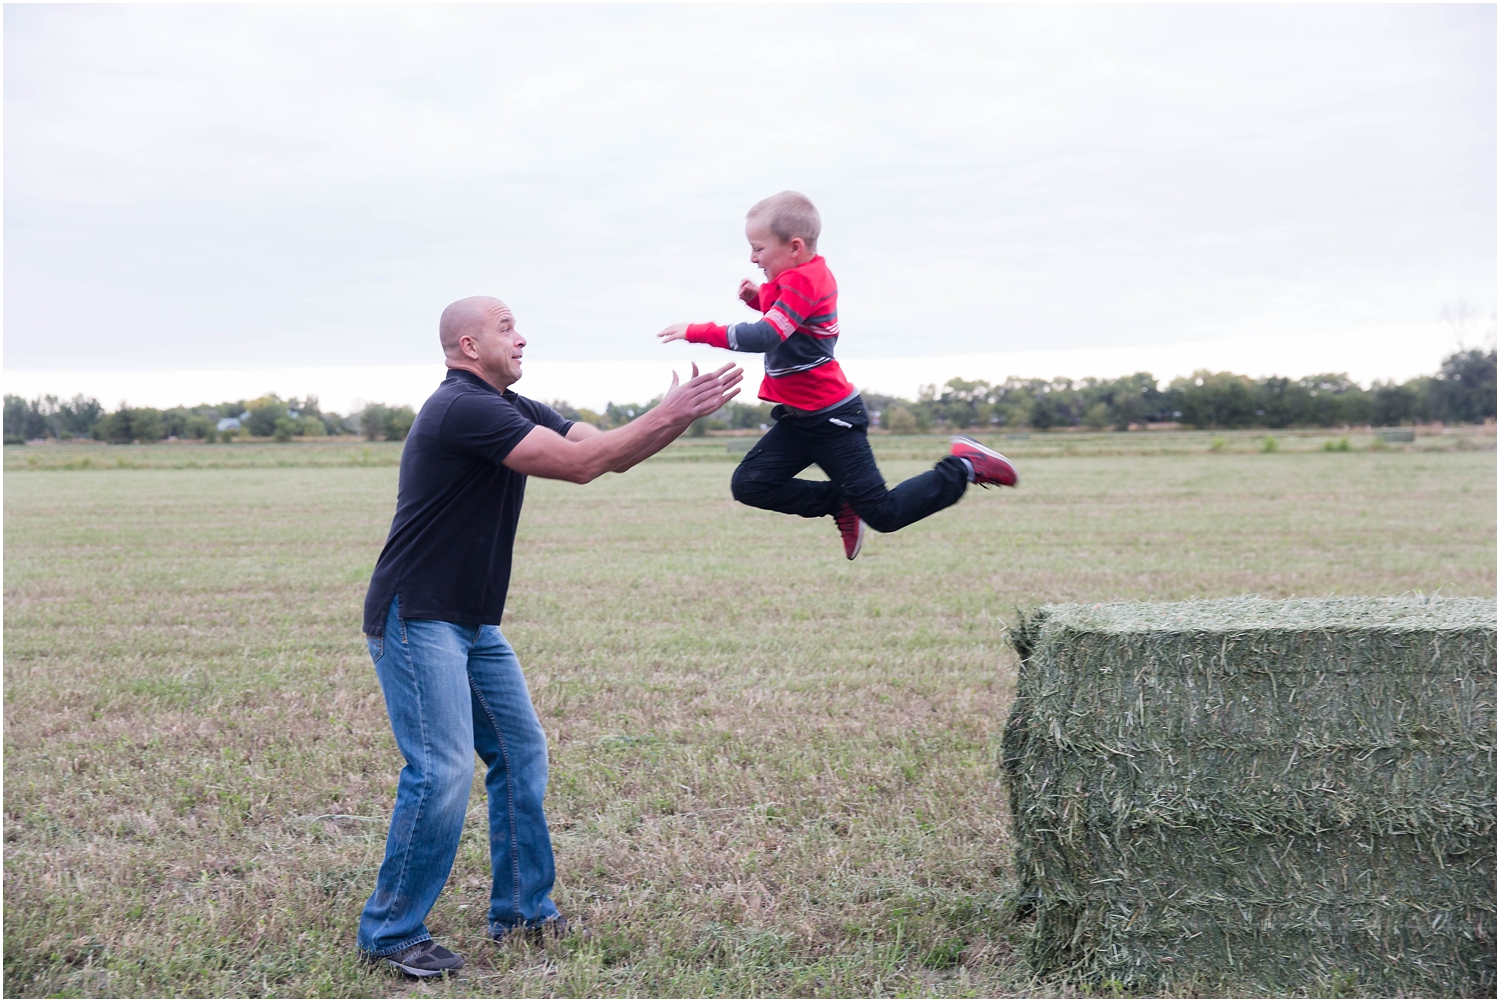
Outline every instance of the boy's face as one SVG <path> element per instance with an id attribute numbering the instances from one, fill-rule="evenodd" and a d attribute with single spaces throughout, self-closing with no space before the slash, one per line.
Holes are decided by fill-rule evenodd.
<path id="1" fill-rule="evenodd" d="M 761 268 L 768 281 L 773 280 L 782 272 L 811 260 L 814 256 L 801 237 L 794 237 L 785 244 L 773 233 L 766 222 L 757 218 L 750 218 L 746 225 L 746 236 L 752 251 L 750 260 Z"/>

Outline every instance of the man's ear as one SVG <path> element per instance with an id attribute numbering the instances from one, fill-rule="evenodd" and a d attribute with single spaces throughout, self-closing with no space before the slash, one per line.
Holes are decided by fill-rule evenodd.
<path id="1" fill-rule="evenodd" d="M 477 360 L 479 356 L 477 349 L 477 341 L 473 336 L 465 334 L 460 337 L 458 345 L 461 354 L 465 357 Z"/>

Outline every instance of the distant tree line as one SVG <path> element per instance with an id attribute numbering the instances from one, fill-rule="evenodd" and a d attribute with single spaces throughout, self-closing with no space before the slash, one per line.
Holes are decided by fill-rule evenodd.
<path id="1" fill-rule="evenodd" d="M 1202 370 L 1161 388 L 1153 375 L 1145 372 L 1115 379 L 1009 379 L 998 383 L 952 379 L 942 386 L 922 386 L 916 400 L 869 392 L 862 395 L 876 425 L 896 433 L 915 433 L 936 429 L 1000 427 L 1041 430 L 1068 427 L 1127 429 L 1157 423 L 1179 423 L 1198 428 L 1254 428 L 1384 426 L 1434 422 L 1479 423 L 1496 417 L 1496 352 L 1470 349 L 1448 355 L 1437 374 L 1397 383 L 1376 382 L 1365 389 L 1344 374 L 1323 374 L 1295 380 L 1284 377 L 1257 379 L 1231 373 Z M 736 402 L 693 425 L 690 434 L 769 426 L 771 405 Z M 658 398 L 644 404 L 609 404 L 602 414 L 556 401 L 552 405 L 569 418 L 608 428 L 619 426 L 656 405 Z"/>
<path id="2" fill-rule="evenodd" d="M 998 427 L 1041 430 L 1070 427 L 1125 429 L 1170 421 L 1204 429 L 1377 426 L 1435 422 L 1477 423 L 1496 418 L 1496 350 L 1468 349 L 1448 355 L 1437 374 L 1362 387 L 1344 374 L 1254 379 L 1232 373 L 1203 370 L 1162 387 L 1146 372 L 1115 379 L 1010 379 L 997 383 L 956 379 L 921 388 L 916 400 L 868 392 L 863 395 L 875 424 L 897 434 L 937 429 Z M 78 396 L 66 402 L 49 395 L 31 401 L 10 394 L 4 397 L 4 441 L 9 444 L 39 439 L 90 438 L 108 442 L 152 442 L 167 438 L 229 441 L 245 437 L 268 437 L 283 441 L 302 436 L 359 435 L 371 440 L 404 440 L 414 420 L 413 409 L 373 403 L 349 417 L 320 411 L 317 398 L 283 400 L 275 395 L 193 408 L 121 408 L 107 414 L 95 399 Z M 771 424 L 771 404 L 734 401 L 713 415 L 695 422 L 688 434 L 760 428 Z M 643 404 L 610 402 L 601 413 L 554 400 L 551 405 L 565 417 L 607 429 L 627 424 L 659 403 L 659 397 Z M 221 422 L 239 426 L 220 430 Z"/>
<path id="3" fill-rule="evenodd" d="M 700 419 L 691 426 L 688 434 L 698 436 L 714 431 L 758 429 L 771 423 L 771 405 L 764 403 L 752 404 L 734 401 L 709 417 Z M 605 430 L 621 426 L 654 408 L 662 399 L 658 396 L 643 404 L 624 404 L 608 403 L 603 413 L 584 408 L 575 408 L 565 401 L 555 400 L 549 404 L 566 419 L 591 424 Z"/>
<path id="4" fill-rule="evenodd" d="M 1377 381 L 1365 389 L 1344 374 L 1255 379 L 1232 373 L 1201 370 L 1161 388 L 1152 374 L 1140 373 L 1116 379 L 1009 379 L 999 383 L 953 379 L 940 388 L 929 385 L 913 401 L 876 394 L 864 394 L 868 408 L 880 412 L 880 423 L 891 432 L 918 432 L 934 428 L 970 428 L 992 426 L 1041 430 L 1064 427 L 1125 429 L 1170 421 L 1202 429 L 1373 426 L 1393 426 L 1427 422 L 1476 423 L 1496 417 L 1496 351 L 1464 350 L 1446 357 L 1439 373 L 1398 383 Z"/>
<path id="5" fill-rule="evenodd" d="M 119 444 L 136 442 L 149 443 L 169 439 L 227 442 L 261 437 L 290 442 L 293 438 L 350 435 L 371 439 L 404 440 L 416 416 L 412 408 L 370 403 L 357 413 L 346 416 L 320 410 L 317 397 L 284 400 L 273 394 L 254 399 L 165 409 L 122 405 L 113 412 L 106 412 L 97 400 L 80 395 L 65 401 L 50 395 L 28 400 L 8 393 L 4 398 L 4 443 L 13 445 L 40 439 L 90 439 Z"/>

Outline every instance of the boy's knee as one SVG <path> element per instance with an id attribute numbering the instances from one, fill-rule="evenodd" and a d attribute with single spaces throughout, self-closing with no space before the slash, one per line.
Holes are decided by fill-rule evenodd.
<path id="1" fill-rule="evenodd" d="M 736 468 L 731 480 L 731 489 L 732 497 L 739 503 L 754 505 L 757 501 L 764 498 L 771 486 L 757 480 L 748 473 L 745 466 L 742 465 Z"/>

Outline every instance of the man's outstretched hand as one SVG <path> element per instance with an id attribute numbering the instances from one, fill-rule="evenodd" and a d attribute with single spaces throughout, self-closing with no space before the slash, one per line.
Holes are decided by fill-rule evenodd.
<path id="1" fill-rule="evenodd" d="M 714 372 L 700 374 L 695 362 L 692 366 L 692 375 L 686 383 L 680 383 L 677 374 L 673 373 L 671 385 L 657 408 L 674 423 L 688 424 L 697 419 L 715 413 L 739 393 L 739 385 L 743 378 L 743 370 L 730 362 Z"/>
<path id="2" fill-rule="evenodd" d="M 534 427 L 510 452 L 503 462 L 507 467 L 523 474 L 587 484 L 607 471 L 623 472 L 664 448 L 684 432 L 694 420 L 713 414 L 738 394 L 743 371 L 731 363 L 711 373 L 700 374 L 695 363 L 688 381 L 681 384 L 674 372 L 671 385 L 659 404 L 644 416 L 624 426 L 603 432 L 575 424 L 566 438 L 543 426 Z"/>

